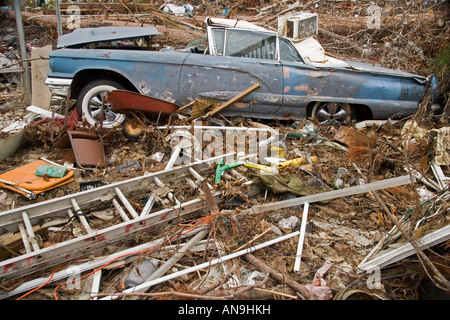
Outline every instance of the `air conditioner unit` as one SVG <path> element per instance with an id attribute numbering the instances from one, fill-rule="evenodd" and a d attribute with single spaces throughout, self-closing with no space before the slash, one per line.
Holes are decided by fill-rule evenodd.
<path id="1" fill-rule="evenodd" d="M 291 15 L 278 17 L 278 31 L 280 35 L 290 38 L 294 40 L 301 40 L 318 34 L 318 15 L 316 14 L 306 12 L 302 12 Z"/>

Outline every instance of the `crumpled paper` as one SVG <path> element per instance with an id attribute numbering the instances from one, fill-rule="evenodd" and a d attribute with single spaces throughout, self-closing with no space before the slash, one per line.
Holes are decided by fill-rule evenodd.
<path id="1" fill-rule="evenodd" d="M 201 145 L 197 138 L 193 135 L 186 129 L 178 129 L 171 134 L 166 137 L 166 141 L 171 145 L 172 150 L 177 150 L 175 149 L 180 148 L 182 152 L 182 156 L 177 160 L 177 164 L 181 162 L 187 164 L 185 163 L 190 163 L 196 161 L 197 157 L 201 159 L 202 150 L 201 149 Z"/>
<path id="2" fill-rule="evenodd" d="M 329 261 L 326 261 L 322 267 L 317 271 L 314 277 L 312 284 L 306 285 L 305 286 L 306 289 L 319 300 L 328 300 L 332 298 L 332 292 L 330 288 L 328 287 L 326 282 L 323 277 L 328 271 L 333 264 Z"/>
<path id="3" fill-rule="evenodd" d="M 450 127 L 444 127 L 440 129 L 432 129 L 432 131 L 437 133 L 435 141 L 435 156 L 434 160 L 437 165 L 450 165 Z"/>

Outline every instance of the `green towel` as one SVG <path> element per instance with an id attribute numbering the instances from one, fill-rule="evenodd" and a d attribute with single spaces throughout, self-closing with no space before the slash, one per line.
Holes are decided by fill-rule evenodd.
<path id="1" fill-rule="evenodd" d="M 67 168 L 63 166 L 49 165 L 40 165 L 35 172 L 36 176 L 42 176 L 47 175 L 50 177 L 56 178 L 60 178 L 64 176 L 66 174 Z"/>
<path id="2" fill-rule="evenodd" d="M 275 194 L 281 194 L 286 192 L 290 192 L 298 196 L 305 196 L 314 194 L 319 193 L 324 191 L 322 188 L 307 186 L 301 179 L 295 175 L 279 174 L 251 174 L 252 180 L 254 184 L 263 189 L 267 189 L 271 191 Z"/>

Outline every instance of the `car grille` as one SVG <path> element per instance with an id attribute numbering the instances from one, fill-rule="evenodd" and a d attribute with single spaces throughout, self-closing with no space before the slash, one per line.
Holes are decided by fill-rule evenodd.
<path id="1" fill-rule="evenodd" d="M 420 87 L 418 86 L 402 86 L 400 97 L 401 100 L 418 100 L 420 95 Z"/>

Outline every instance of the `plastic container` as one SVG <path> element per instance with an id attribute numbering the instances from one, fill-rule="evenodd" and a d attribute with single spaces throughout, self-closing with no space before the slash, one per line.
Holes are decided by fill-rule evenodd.
<path id="1" fill-rule="evenodd" d="M 151 261 L 147 259 L 145 259 L 139 264 L 135 264 L 133 267 L 131 271 L 127 276 L 124 282 L 125 287 L 128 289 L 136 286 L 141 284 L 153 273 L 157 270 L 157 265 L 155 264 Z"/>

